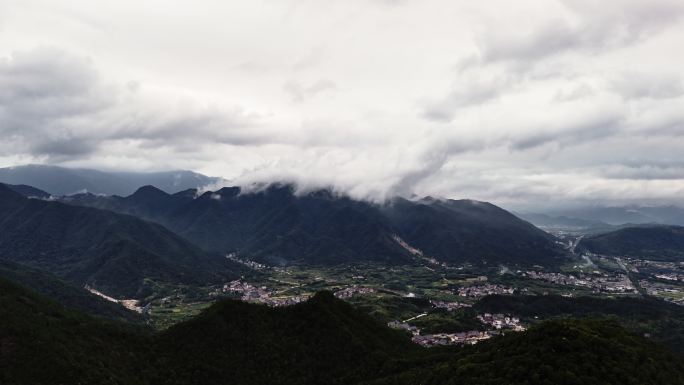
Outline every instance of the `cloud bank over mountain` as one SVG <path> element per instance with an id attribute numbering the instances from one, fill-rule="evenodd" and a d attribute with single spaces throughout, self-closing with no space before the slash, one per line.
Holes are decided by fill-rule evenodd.
<path id="1" fill-rule="evenodd" d="M 357 197 L 380 199 L 394 194 L 466 197 L 512 206 L 553 205 L 559 202 L 684 203 L 684 53 L 684 4 L 676 0 L 598 2 L 585 0 L 499 2 L 441 1 L 261 1 L 240 3 L 167 1 L 94 3 L 82 0 L 59 2 L 28 0 L 0 4 L 0 166 L 34 163 L 133 170 L 191 169 L 242 184 L 277 180 L 297 182 L 304 188 L 328 185 Z"/>

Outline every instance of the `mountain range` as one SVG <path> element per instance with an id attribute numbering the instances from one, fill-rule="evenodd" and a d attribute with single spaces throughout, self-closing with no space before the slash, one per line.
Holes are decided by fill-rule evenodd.
<path id="1" fill-rule="evenodd" d="M 428 257 L 447 263 L 497 264 L 502 263 L 551 265 L 563 260 L 564 252 L 556 243 L 554 237 L 498 207 L 488 203 L 469 200 L 443 200 L 428 198 L 417 200 L 397 198 L 383 204 L 375 204 L 333 194 L 327 189 L 297 195 L 292 185 L 272 185 L 260 191 L 244 193 L 240 187 L 229 187 L 202 193 L 191 189 L 171 195 L 153 186 L 144 186 L 128 197 L 78 194 L 61 198 L 64 203 L 94 207 L 132 215 L 162 224 L 205 250 L 220 253 L 234 253 L 273 265 L 283 265 L 291 263 L 324 264 L 371 261 L 395 264 L 409 262 L 417 258 Z"/>
<path id="2" fill-rule="evenodd" d="M 208 295 L 214 303 L 191 319 L 156 332 L 144 322 L 151 319 L 106 300 L 98 291 L 116 299 L 163 300 L 183 291 L 265 273 L 254 272 L 226 255 L 276 265 L 325 266 L 351 264 L 393 267 L 419 263 L 423 266 L 438 263 L 485 267 L 539 265 L 558 268 L 571 257 L 554 236 L 494 204 L 471 200 L 393 198 L 381 204 L 355 199 L 325 189 L 303 192 L 288 184 L 273 184 L 254 191 L 230 186 L 212 192 L 199 188 L 169 189 L 168 174 L 129 193 L 94 193 L 58 194 L 58 185 L 0 184 L 0 310 L 0 380 L 2 385 L 83 383 L 88 384 L 337 384 L 341 385 L 591 383 L 616 384 L 684 384 L 684 362 L 681 358 L 682 307 L 654 298 L 604 298 L 519 295 L 483 297 L 470 305 L 468 323 L 482 313 L 515 314 L 531 326 L 527 332 L 505 333 L 472 346 L 444 346 L 425 349 L 412 342 L 408 333 L 388 328 L 383 321 L 323 290 L 302 303 L 276 308 L 233 300 L 215 300 L 218 290 Z M 684 227 L 640 225 L 582 237 L 576 249 L 606 254 L 649 256 L 653 259 L 681 260 L 684 247 Z M 609 229 L 612 225 L 597 220 L 560 217 L 564 224 Z M 180 311 L 180 301 L 162 310 Z M 503 275 L 491 279 L 500 283 L 513 278 Z M 538 215 L 535 220 L 557 220 Z M 411 298 L 428 304 L 428 298 Z"/>
<path id="3" fill-rule="evenodd" d="M 153 185 L 167 192 L 172 193 L 192 188 L 197 188 L 217 182 L 219 179 L 185 170 L 157 172 L 133 172 L 105 171 L 90 169 L 80 169 L 41 165 L 26 165 L 0 169 L 0 183 L 15 185 L 25 185 L 34 187 L 56 196 L 67 195 L 85 191 L 96 194 L 115 195 L 128 195 L 134 192 L 138 187 L 149 184 Z"/>
<path id="4" fill-rule="evenodd" d="M 549 210 L 543 213 L 525 212 L 517 215 L 540 227 L 565 227 L 604 228 L 612 226 L 630 224 L 651 224 L 684 225 L 684 208 L 677 206 L 642 206 L 632 205 L 630 206 L 593 206 L 570 209 L 561 209 Z"/>
<path id="5" fill-rule="evenodd" d="M 90 285 L 110 295 L 139 298 L 144 296 L 152 280 L 162 282 L 204 283 L 236 277 L 241 268 L 222 257 L 210 254 L 206 252 L 158 224 L 145 221 L 136 217 L 93 208 L 68 205 L 58 202 L 27 198 L 4 185 L 0 185 L 0 259 L 14 262 L 49 272 L 78 286 Z"/>

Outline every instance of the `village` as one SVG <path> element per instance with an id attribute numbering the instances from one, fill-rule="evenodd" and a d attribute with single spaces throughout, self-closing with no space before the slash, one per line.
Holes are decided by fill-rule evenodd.
<path id="1" fill-rule="evenodd" d="M 265 286 L 257 287 L 250 284 L 240 279 L 225 284 L 222 289 L 222 293 L 231 293 L 240 295 L 240 299 L 246 302 L 259 303 L 274 307 L 289 306 L 306 301 L 310 297 L 307 295 L 303 295 L 283 297 L 274 297 L 272 292 Z"/>
<path id="2" fill-rule="evenodd" d="M 422 346 L 427 347 L 442 345 L 473 345 L 479 342 L 501 334 L 506 330 L 519 332 L 527 329 L 522 325 L 518 317 L 502 314 L 495 314 L 486 313 L 478 315 L 477 319 L 490 329 L 484 331 L 476 330 L 466 331 L 454 333 L 439 333 L 422 335 L 420 328 L 409 324 L 411 320 L 401 321 L 392 321 L 388 323 L 388 326 L 394 329 L 409 331 L 412 335 L 412 341 Z"/>
<path id="3" fill-rule="evenodd" d="M 462 287 L 457 290 L 457 294 L 462 297 L 481 297 L 489 295 L 509 295 L 514 293 L 516 289 L 496 284 L 485 284 L 483 285 L 474 285 L 470 286 Z"/>
<path id="4" fill-rule="evenodd" d="M 356 285 L 352 285 L 351 287 L 345 288 L 334 292 L 334 296 L 339 299 L 348 299 L 355 295 L 359 295 L 370 294 L 376 292 L 376 290 L 372 288 L 368 287 L 364 287 Z"/>
<path id="5" fill-rule="evenodd" d="M 569 286 L 575 286 L 588 288 L 597 293 L 626 294 L 638 294 L 638 290 L 626 274 L 619 273 L 615 274 L 602 273 L 597 271 L 592 274 L 578 273 L 578 276 L 570 274 L 547 272 L 527 271 L 521 274 L 526 278 L 545 281 L 560 285 Z"/>

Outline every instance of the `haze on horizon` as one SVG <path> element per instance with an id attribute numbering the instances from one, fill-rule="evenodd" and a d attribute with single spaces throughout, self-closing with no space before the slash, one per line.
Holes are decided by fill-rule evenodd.
<path id="1" fill-rule="evenodd" d="M 355 197 L 378 199 L 393 195 L 427 195 L 484 200 L 514 208 L 576 203 L 684 204 L 684 2 L 677 0 L 577 0 L 499 1 L 375 0 L 145 1 L 89 1 L 5 0 L 0 7 L 0 167 L 34 163 L 76 167 L 146 171 L 151 170 L 187 169 L 228 179 L 231 184 L 291 180 L 305 187 L 332 186 Z"/>

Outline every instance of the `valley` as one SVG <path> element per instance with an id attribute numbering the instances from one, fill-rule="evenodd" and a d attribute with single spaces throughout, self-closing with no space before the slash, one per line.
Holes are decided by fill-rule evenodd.
<path id="1" fill-rule="evenodd" d="M 677 263 L 670 264 L 658 263 L 658 272 L 639 279 L 647 272 L 638 270 L 637 266 L 650 266 L 655 262 L 633 259 L 620 259 L 619 265 L 613 258 L 591 255 L 591 260 L 596 262 L 589 271 L 581 264 L 563 266 L 557 270 L 534 268 L 515 270 L 502 266 L 482 269 L 471 265 L 436 265 L 428 263 L 387 267 L 377 263 L 315 267 L 305 266 L 271 267 L 263 264 L 253 265 L 258 274 L 252 278 L 243 278 L 195 291 L 189 296 L 180 295 L 152 300 L 149 307 L 149 316 L 155 328 L 163 329 L 177 322 L 191 318 L 211 303 L 223 298 L 228 298 L 275 307 L 288 306 L 305 301 L 320 291 L 329 291 L 380 321 L 411 332 L 415 342 L 423 346 L 473 343 L 508 331 L 520 331 L 544 320 L 569 314 L 559 314 L 535 316 L 512 313 L 489 313 L 481 310 L 482 301 L 487 302 L 489 297 L 505 298 L 540 297 L 572 299 L 594 298 L 600 303 L 625 299 L 635 301 L 658 299 L 671 302 L 681 307 L 680 314 L 684 315 L 684 307 L 681 300 L 684 286 L 671 279 L 656 278 L 665 276 L 671 277 L 683 267 Z M 657 327 L 657 334 L 681 335 L 677 342 L 684 342 L 684 322 L 676 325 L 674 330 L 639 320 L 624 319 L 625 325 L 639 331 Z M 507 317 L 518 320 L 515 325 L 501 329 L 481 322 L 486 313 L 503 319 Z M 615 316 L 597 305 L 589 314 L 596 316 Z"/>
<path id="2" fill-rule="evenodd" d="M 323 311 L 334 326 L 347 328 L 344 333 L 358 334 L 348 348 L 353 352 L 371 345 L 364 377 L 347 377 L 354 380 L 401 381 L 418 373 L 449 356 L 475 357 L 480 346 L 494 346 L 532 337 L 539 331 L 561 328 L 545 338 L 586 329 L 628 335 L 684 355 L 684 266 L 677 255 L 678 241 L 656 244 L 666 251 L 662 254 L 648 242 L 654 231 L 666 234 L 663 239 L 679 234 L 678 228 L 648 228 L 649 235 L 636 243 L 628 243 L 630 253 L 605 253 L 591 245 L 597 240 L 623 244 L 624 235 L 557 227 L 543 231 L 497 207 L 483 202 L 425 199 L 395 201 L 384 205 L 355 201 L 323 190 L 297 196 L 292 186 L 275 186 L 243 195 L 237 187 L 199 194 L 195 190 L 169 194 L 150 186 L 142 187 L 128 197 L 81 194 L 57 197 L 28 186 L 0 186 L 0 207 L 4 220 L 0 224 L 0 275 L 58 301 L 66 309 L 76 309 L 103 320 L 126 323 L 117 333 L 125 333 L 133 342 L 119 345 L 123 355 L 156 355 L 146 380 L 176 376 L 187 384 L 186 371 L 206 370 L 204 363 L 186 360 L 176 345 L 197 332 L 193 325 L 239 344 L 249 353 L 248 340 L 233 335 L 238 332 L 257 338 L 248 323 L 271 319 L 260 330 L 276 345 L 281 338 L 292 338 L 293 349 L 312 350 L 306 333 L 317 330 L 322 340 L 342 333 L 310 320 L 314 311 Z M 217 355 L 251 368 L 249 358 L 204 341 L 195 353 L 213 349 Z M 376 350 L 412 364 L 409 369 L 382 369 Z M 261 375 L 231 367 L 203 374 L 211 379 L 237 373 L 248 382 Z M 314 322 L 306 327 L 288 325 L 300 334 L 289 337 L 277 320 L 287 314 L 296 318 L 285 322 Z M 302 378 L 299 372 L 270 363 L 279 380 Z M 333 365 L 331 361 L 311 361 L 309 365 Z M 390 345 L 402 346 L 398 352 L 383 351 Z M 352 353 L 344 359 L 361 366 Z M 347 326 L 338 317 L 356 319 Z M 276 352 L 273 357 L 287 361 L 286 356 Z M 346 379 L 342 365 L 337 377 Z M 232 331 L 222 329 L 227 321 Z"/>

